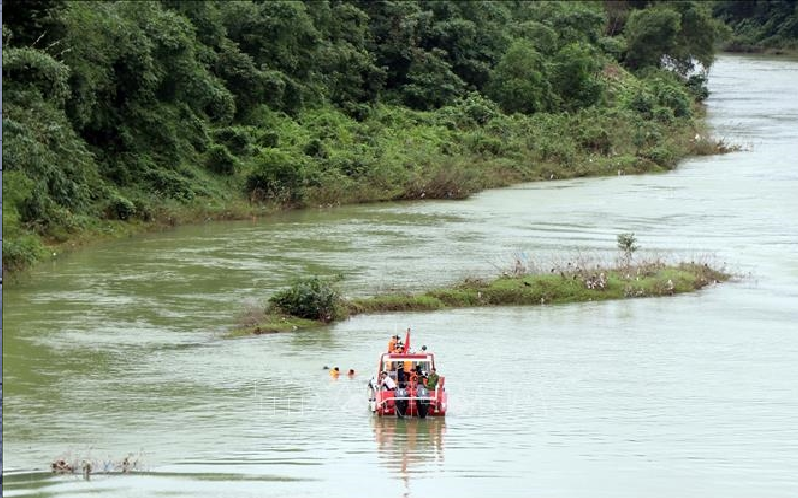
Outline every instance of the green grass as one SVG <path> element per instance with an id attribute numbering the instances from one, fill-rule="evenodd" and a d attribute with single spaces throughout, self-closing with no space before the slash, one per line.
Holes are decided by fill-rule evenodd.
<path id="1" fill-rule="evenodd" d="M 440 288 L 429 290 L 417 295 L 385 295 L 348 301 L 348 309 L 351 314 L 402 311 L 424 311 L 447 308 L 512 305 L 534 305 L 642 297 L 657 297 L 699 290 L 713 283 L 729 280 L 730 275 L 700 264 L 684 263 L 676 265 L 652 264 L 633 266 L 627 269 L 599 269 L 589 272 L 563 272 L 555 274 L 531 274 L 501 277 L 490 281 L 466 281 L 449 288 Z M 597 282 L 601 273 L 605 275 L 605 284 L 603 288 L 589 288 L 588 283 L 592 280 Z"/>
<path id="2" fill-rule="evenodd" d="M 394 312 L 409 311 L 427 311 L 439 309 L 446 306 L 445 302 L 435 296 L 429 295 L 388 295 L 369 298 L 356 299 L 346 302 L 345 306 L 349 315 L 390 311 Z"/>

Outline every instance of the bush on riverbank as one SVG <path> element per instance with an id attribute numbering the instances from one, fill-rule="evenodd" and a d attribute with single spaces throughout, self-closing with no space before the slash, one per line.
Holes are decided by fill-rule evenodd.
<path id="1" fill-rule="evenodd" d="M 296 281 L 288 288 L 278 292 L 269 299 L 269 311 L 274 313 L 325 322 L 330 322 L 345 316 L 340 295 L 332 283 L 313 276 L 313 278 Z"/>

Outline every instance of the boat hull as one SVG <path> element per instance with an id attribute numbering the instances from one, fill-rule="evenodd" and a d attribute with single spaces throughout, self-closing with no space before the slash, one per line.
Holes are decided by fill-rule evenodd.
<path id="1" fill-rule="evenodd" d="M 447 409 L 447 397 L 445 391 L 439 390 L 433 395 L 424 397 L 416 396 L 411 394 L 399 395 L 392 391 L 377 391 L 370 396 L 369 405 L 371 411 L 379 416 L 417 417 L 422 418 L 429 416 L 445 416 Z"/>

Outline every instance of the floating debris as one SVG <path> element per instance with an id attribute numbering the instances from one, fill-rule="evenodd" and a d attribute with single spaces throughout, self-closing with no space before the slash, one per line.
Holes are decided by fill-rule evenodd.
<path id="1" fill-rule="evenodd" d="M 144 462 L 143 453 L 137 455 L 130 453 L 121 459 L 116 460 L 109 457 L 102 459 L 93 458 L 89 457 L 83 458 L 74 457 L 70 455 L 57 458 L 50 463 L 50 469 L 53 474 L 82 474 L 85 480 L 90 480 L 91 474 L 102 474 L 127 473 L 147 471 L 148 469 Z"/>

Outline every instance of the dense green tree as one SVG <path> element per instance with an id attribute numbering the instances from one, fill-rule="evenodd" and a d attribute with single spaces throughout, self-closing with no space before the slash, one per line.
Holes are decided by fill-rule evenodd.
<path id="1" fill-rule="evenodd" d="M 376 65 L 375 55 L 368 50 L 368 44 L 370 40 L 369 19 L 365 12 L 350 4 L 340 4 L 329 7 L 326 2 L 315 1 L 309 4 L 309 9 L 322 38 L 317 56 L 318 64 L 317 72 L 324 92 L 330 101 L 352 112 L 357 112 L 358 104 L 375 103 L 385 83 L 385 71 Z"/>
<path id="2" fill-rule="evenodd" d="M 56 48 L 65 33 L 65 28 L 59 18 L 59 12 L 65 9 L 67 5 L 67 0 L 6 0 L 2 5 L 3 25 L 13 27 L 14 36 L 13 43 L 18 46 L 26 46 L 42 50 L 46 47 Z"/>
<path id="3" fill-rule="evenodd" d="M 673 52 L 677 43 L 677 38 L 681 28 L 681 17 L 678 12 L 668 8 L 658 7 L 650 10 L 638 10 L 631 13 L 627 22 L 624 32 L 628 45 L 628 50 L 625 61 L 627 65 L 633 69 L 637 69 L 645 67 L 660 67 L 663 55 Z"/>
<path id="4" fill-rule="evenodd" d="M 372 35 L 368 41 L 368 50 L 376 56 L 376 66 L 386 68 L 386 89 L 398 89 L 407 82 L 407 74 L 413 60 L 414 50 L 418 48 L 420 39 L 429 28 L 432 18 L 432 12 L 422 10 L 418 3 L 401 1 L 387 0 L 368 1 L 364 0 L 355 4 L 369 16 L 369 29 Z"/>
<path id="5" fill-rule="evenodd" d="M 608 155 L 634 134 L 635 157 L 662 164 L 673 162 L 661 145 L 663 133 L 688 125 L 693 100 L 707 96 L 702 78 L 677 78 L 669 69 L 686 76 L 695 60 L 708 67 L 718 26 L 703 2 L 639 0 L 554 2 L 425 0 L 319 0 L 285 1 L 157 0 L 93 2 L 54 0 L 8 0 L 3 7 L 3 140 L 6 174 L 3 201 L 5 268 L 32 261 L 41 253 L 41 240 L 63 240 L 106 219 L 115 223 L 136 218 L 149 220 L 177 201 L 217 205 L 247 194 L 250 200 L 299 205 L 313 196 L 326 203 L 349 199 L 404 199 L 422 195 L 446 198 L 467 195 L 483 174 L 487 183 L 532 177 L 539 164 L 564 164 L 572 175 L 584 174 L 577 159 L 582 152 Z M 715 2 L 715 13 L 754 43 L 769 44 L 796 37 L 795 0 L 756 1 L 746 3 Z M 614 130 L 625 127 L 627 136 L 613 136 Z"/>
<path id="6" fill-rule="evenodd" d="M 733 35 L 726 47 L 727 49 L 749 51 L 770 48 L 787 48 L 798 49 L 798 0 L 750 0 L 746 1 L 716 0 L 713 4 L 713 15 L 730 26 Z"/>
<path id="7" fill-rule="evenodd" d="M 552 82 L 564 110 L 571 111 L 592 106 L 598 102 L 601 97 L 601 85 L 598 79 L 598 74 L 603 65 L 595 50 L 583 42 L 576 42 L 565 46 L 557 52 L 553 59 Z"/>
<path id="8" fill-rule="evenodd" d="M 679 1 L 668 2 L 681 16 L 680 29 L 676 45 L 672 51 L 666 55 L 676 64 L 679 71 L 685 75 L 693 69 L 696 61 L 707 68 L 712 64 L 717 27 L 716 22 L 712 19 L 710 5 L 706 3 Z"/>
<path id="9" fill-rule="evenodd" d="M 652 9 L 636 10 L 631 13 L 626 24 L 624 33 L 628 46 L 625 63 L 632 69 L 639 69 L 645 67 L 659 67 L 663 62 L 672 66 L 685 76 L 695 67 L 695 61 L 706 67 L 711 66 L 717 26 L 711 16 L 709 5 L 704 3 L 680 1 L 659 2 Z"/>
<path id="10" fill-rule="evenodd" d="M 536 51 L 532 43 L 525 40 L 520 40 L 515 42 L 501 59 L 492 73 L 488 93 L 506 112 L 511 113 L 519 112 L 529 114 L 537 112 L 544 112 L 554 107 L 554 97 L 544 57 Z"/>
<path id="11" fill-rule="evenodd" d="M 472 89 L 482 90 L 488 81 L 490 72 L 509 46 L 512 40 L 506 27 L 512 24 L 512 15 L 504 2 L 484 1 L 463 2 L 435 0 L 421 3 L 434 12 L 434 23 L 426 36 L 422 41 L 425 50 L 439 49 L 445 51 L 444 60 L 450 64 L 452 71 Z"/>
<path id="12" fill-rule="evenodd" d="M 72 214 L 86 213 L 101 184 L 94 157 L 75 133 L 67 117 L 64 106 L 68 93 L 69 68 L 46 53 L 29 47 L 15 48 L 3 49 L 3 165 L 9 185 L 3 184 L 4 219 L 8 210 L 11 228 L 18 222 L 29 223 L 37 233 L 52 234 L 56 227 L 73 227 L 76 222 Z M 8 195 L 16 186 L 20 189 Z"/>
<path id="13" fill-rule="evenodd" d="M 422 109 L 438 108 L 450 102 L 463 91 L 465 84 L 452 70 L 450 66 L 444 62 L 445 54 L 442 50 L 437 49 L 430 53 L 418 49 L 414 54 L 407 76 L 407 82 L 402 91 L 402 100 L 410 107 Z"/>

